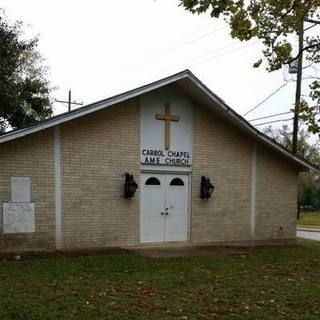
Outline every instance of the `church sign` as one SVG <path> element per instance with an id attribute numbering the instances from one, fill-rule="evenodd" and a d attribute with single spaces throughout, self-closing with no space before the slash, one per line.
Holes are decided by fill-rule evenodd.
<path id="1" fill-rule="evenodd" d="M 189 100 L 185 98 L 166 90 L 162 89 L 162 91 L 166 91 L 161 97 L 150 94 L 146 95 L 142 98 L 141 109 L 141 147 L 140 154 L 141 164 L 147 165 L 182 166 L 192 166 L 192 156 L 191 152 L 192 138 L 192 105 Z M 166 101 L 162 98 L 166 95 Z"/>
<path id="2" fill-rule="evenodd" d="M 162 165 L 183 166 L 187 166 L 191 165 L 191 158 L 190 153 L 185 151 L 163 150 L 157 150 L 143 149 L 141 152 L 141 161 L 143 164 L 154 165 Z"/>

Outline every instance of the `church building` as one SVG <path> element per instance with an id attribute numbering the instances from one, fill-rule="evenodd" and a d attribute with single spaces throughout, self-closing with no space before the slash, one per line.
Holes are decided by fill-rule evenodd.
<path id="1" fill-rule="evenodd" d="M 124 93 L 51 118 L 29 127 L 5 133 L 0 136 L 0 252 L 71 250 L 79 249 L 117 247 L 211 244 L 234 245 L 286 244 L 296 240 L 297 181 L 299 171 L 318 170 L 311 164 L 290 152 L 257 130 L 212 92 L 188 70 L 177 74 Z"/>

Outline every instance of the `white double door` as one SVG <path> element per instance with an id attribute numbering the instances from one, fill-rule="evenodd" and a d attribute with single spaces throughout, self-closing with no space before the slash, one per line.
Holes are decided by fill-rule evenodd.
<path id="1" fill-rule="evenodd" d="M 186 241 L 188 236 L 188 196 L 189 194 L 188 175 L 162 174 L 142 174 L 141 179 L 141 242 L 155 242 L 178 241 Z"/>

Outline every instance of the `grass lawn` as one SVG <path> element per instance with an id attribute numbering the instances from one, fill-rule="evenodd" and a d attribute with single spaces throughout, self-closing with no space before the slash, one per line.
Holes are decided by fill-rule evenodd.
<path id="1" fill-rule="evenodd" d="M 311 212 L 305 211 L 307 212 L 301 212 L 301 214 L 300 218 L 297 222 L 298 225 L 301 226 L 319 226 L 320 229 L 320 213 L 319 211 L 313 212 L 315 211 Z"/>
<path id="2" fill-rule="evenodd" d="M 14 261 L 0 262 L 0 319 L 90 319 L 185 319 L 316 319 L 320 319 L 320 242 L 299 240 L 300 247 L 265 248 L 249 250 L 247 255 L 216 257 L 161 258 L 144 258 L 129 254 L 106 256 L 67 258 L 45 258 L 26 261 Z"/>

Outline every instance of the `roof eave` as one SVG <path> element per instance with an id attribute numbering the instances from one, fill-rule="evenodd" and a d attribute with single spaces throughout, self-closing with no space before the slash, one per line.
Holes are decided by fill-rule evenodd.
<path id="1" fill-rule="evenodd" d="M 235 122 L 246 130 L 259 141 L 267 144 L 285 156 L 297 163 L 304 168 L 313 172 L 319 173 L 319 169 L 306 161 L 295 155 L 276 142 L 275 142 L 264 134 L 251 125 L 251 124 L 240 115 L 231 108 L 220 98 L 216 95 L 198 79 L 191 73 L 191 78 L 194 84 L 195 84 L 202 90 L 206 92 L 217 105 L 218 103 L 232 119 Z"/>
<path id="2" fill-rule="evenodd" d="M 187 78 L 189 80 L 210 98 L 212 102 L 213 102 L 225 111 L 237 125 L 239 125 L 249 133 L 261 141 L 269 145 L 287 157 L 306 169 L 311 170 L 315 172 L 319 172 L 319 169 L 306 162 L 271 140 L 255 128 L 239 114 L 232 109 L 220 98 L 216 95 L 188 70 L 184 70 L 184 71 L 154 82 L 126 92 L 88 105 L 75 110 L 52 118 L 27 128 L 25 128 L 13 131 L 0 136 L 0 143 L 7 142 L 40 131 L 50 128 L 86 115 L 133 98 L 159 88 Z"/>

